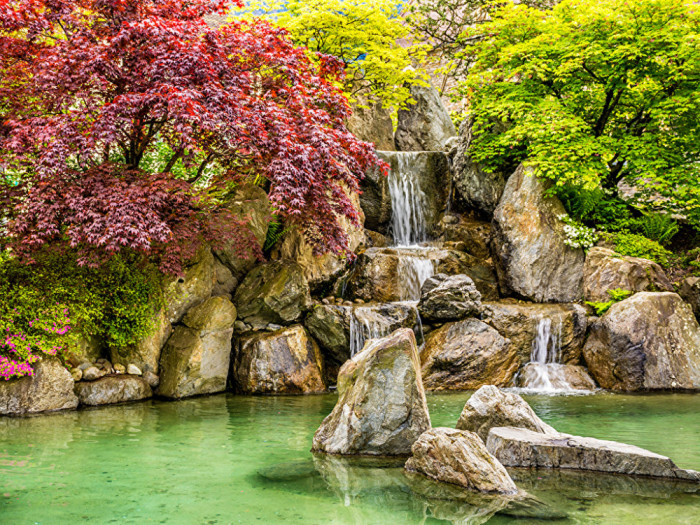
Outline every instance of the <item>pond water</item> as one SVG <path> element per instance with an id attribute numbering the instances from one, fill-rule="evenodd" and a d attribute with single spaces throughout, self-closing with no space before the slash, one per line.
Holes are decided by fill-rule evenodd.
<path id="1" fill-rule="evenodd" d="M 287 397 L 244 397 L 227 394 L 175 402 L 155 401 L 19 419 L 0 418 L 0 524 L 152 523 L 185 524 L 271 523 L 328 524 L 546 523 L 505 510 L 497 514 L 486 504 L 435 500 L 429 490 L 419 490 L 396 466 L 382 462 L 359 463 L 312 457 L 309 451 L 313 432 L 335 404 L 335 396 Z M 560 431 L 632 443 L 672 457 L 680 467 L 700 469 L 700 395 L 659 395 L 631 396 L 598 394 L 587 396 L 525 396 L 539 415 Z M 624 477 L 513 471 L 517 484 L 544 502 L 553 513 L 568 516 L 553 523 L 612 524 L 700 524 L 700 487 Z M 433 426 L 454 426 L 469 393 L 428 396 Z"/>

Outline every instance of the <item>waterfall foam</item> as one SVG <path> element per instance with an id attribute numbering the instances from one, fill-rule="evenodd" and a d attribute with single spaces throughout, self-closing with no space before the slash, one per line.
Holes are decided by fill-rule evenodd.
<path id="1" fill-rule="evenodd" d="M 529 364 L 527 365 L 530 369 L 530 375 L 522 386 L 527 389 L 545 393 L 568 392 L 575 391 L 569 384 L 564 373 L 564 365 L 560 363 L 561 359 L 561 343 L 562 319 L 557 319 L 556 326 L 552 329 L 552 318 L 543 318 L 538 321 L 536 337 L 534 341 Z"/>

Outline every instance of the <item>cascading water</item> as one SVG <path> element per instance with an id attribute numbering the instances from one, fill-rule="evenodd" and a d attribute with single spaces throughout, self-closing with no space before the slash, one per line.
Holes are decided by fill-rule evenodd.
<path id="1" fill-rule="evenodd" d="M 366 340 L 387 336 L 390 329 L 390 324 L 386 318 L 378 313 L 374 307 L 355 307 L 352 312 L 350 323 L 350 353 L 351 358 L 361 351 L 364 346 Z"/>
<path id="2" fill-rule="evenodd" d="M 542 392 L 551 392 L 572 391 L 564 373 L 564 365 L 560 363 L 561 357 L 561 339 L 562 323 L 561 319 L 557 319 L 556 326 L 552 329 L 552 318 L 541 318 L 537 326 L 537 334 L 533 344 L 530 361 L 526 366 L 528 370 L 528 374 L 522 385 L 526 389 Z"/>

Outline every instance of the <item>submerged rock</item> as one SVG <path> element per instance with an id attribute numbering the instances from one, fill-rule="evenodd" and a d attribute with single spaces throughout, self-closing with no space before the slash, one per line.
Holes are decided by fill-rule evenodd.
<path id="1" fill-rule="evenodd" d="M 426 399 L 421 381 L 415 336 L 411 330 L 403 328 L 384 338 L 371 341 L 362 352 L 349 361 L 341 368 L 338 380 L 338 402 L 330 415 L 326 417 L 313 438 L 313 450 L 330 454 L 400 456 L 409 455 L 413 444 L 423 432 L 431 428 Z"/>
<path id="2" fill-rule="evenodd" d="M 600 247 L 593 247 L 588 251 L 584 268 L 584 296 L 587 301 L 596 302 L 605 302 L 610 300 L 609 290 L 620 289 L 636 292 L 647 291 L 673 291 L 673 286 L 660 265 L 649 260 L 635 257 L 621 256 L 611 250 Z"/>
<path id="3" fill-rule="evenodd" d="M 241 338 L 233 369 L 234 385 L 237 391 L 249 394 L 284 393 L 301 394 L 325 392 L 326 388 L 322 378 L 322 358 L 318 346 L 308 335 L 305 329 L 300 324 L 270 333 L 261 333 Z"/>
<path id="4" fill-rule="evenodd" d="M 603 472 L 691 481 L 700 483 L 700 472 L 680 469 L 669 458 L 632 445 L 564 434 L 553 436 L 522 428 L 506 427 L 498 427 L 490 430 L 487 442 L 487 449 L 506 467 L 532 468 L 556 468 Z"/>
<path id="5" fill-rule="evenodd" d="M 447 428 L 434 428 L 423 433 L 412 447 L 412 457 L 407 460 L 405 470 L 417 472 L 436 480 L 461 486 L 476 492 L 510 494 L 518 493 L 518 489 L 503 466 L 489 453 L 480 437 L 475 433 Z"/>
<path id="6" fill-rule="evenodd" d="M 75 384 L 75 392 L 79 399 L 81 405 L 95 406 L 142 400 L 152 397 L 152 390 L 146 380 L 132 375 L 107 376 L 93 382 L 80 382 Z"/>
<path id="7" fill-rule="evenodd" d="M 509 179 L 499 204 L 494 213 L 493 221 L 494 235 L 493 239 L 494 261 L 497 267 L 502 290 L 536 302 L 578 302 L 583 296 L 583 276 L 584 254 L 581 248 L 571 248 L 565 244 L 566 236 L 564 231 L 565 225 L 558 217 L 566 213 L 562 203 L 555 196 L 545 197 L 546 186 L 534 173 L 533 169 L 521 165 Z"/>
<path id="8" fill-rule="evenodd" d="M 590 335 L 582 352 L 590 373 L 601 387 L 618 391 L 629 391 L 671 389 L 700 389 L 700 328 L 691 308 L 676 293 L 661 293 L 641 292 L 612 306 L 605 315 L 592 325 Z"/>
<path id="9" fill-rule="evenodd" d="M 74 382 L 72 376 L 57 359 L 47 358 L 33 364 L 34 375 L 7 381 L 0 381 L 0 415 L 21 415 L 41 412 L 77 408 L 78 400 L 74 392 Z"/>
<path id="10" fill-rule="evenodd" d="M 423 384 L 427 390 L 468 390 L 478 388 L 485 384 L 495 384 L 501 386 L 509 386 L 519 367 L 518 357 L 514 349 L 510 347 L 510 341 L 504 338 L 495 330 L 481 321 L 470 318 L 463 321 L 447 324 L 428 334 L 421 356 Z"/>
<path id="11" fill-rule="evenodd" d="M 424 86 L 415 84 L 410 87 L 411 96 L 415 102 L 398 111 L 398 123 L 395 138 L 396 149 L 400 151 L 442 151 L 449 139 L 456 136 L 457 132 L 448 112 L 442 103 L 440 96 L 436 89 L 430 86 Z"/>
<path id="12" fill-rule="evenodd" d="M 466 403 L 455 428 L 474 432 L 486 442 L 490 429 L 496 427 L 518 427 L 549 435 L 559 435 L 556 430 L 541 420 L 535 413 L 528 403 L 516 394 L 503 391 L 492 385 L 482 387 L 474 393 Z"/>
<path id="13" fill-rule="evenodd" d="M 421 298 L 418 308 L 422 318 L 431 321 L 453 321 L 479 314 L 481 310 L 481 295 L 476 288 L 472 279 L 465 275 L 458 275 L 450 276 L 443 274 L 438 274 L 428 279 L 424 284 L 421 291 Z"/>

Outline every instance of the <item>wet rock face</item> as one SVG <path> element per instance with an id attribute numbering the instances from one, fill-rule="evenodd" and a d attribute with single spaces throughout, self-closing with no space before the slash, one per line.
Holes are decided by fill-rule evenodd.
<path id="1" fill-rule="evenodd" d="M 411 447 L 421 434 L 430 428 L 430 421 L 420 373 L 415 336 L 411 330 L 403 328 L 385 338 L 373 340 L 363 351 L 345 364 L 340 371 L 338 383 L 339 400 L 331 413 L 323 422 L 313 437 L 313 451 L 333 454 L 354 455 L 406 456 L 411 453 Z"/>
<path id="2" fill-rule="evenodd" d="M 554 364 L 547 364 L 546 367 L 552 388 L 559 390 L 581 390 L 590 391 L 596 389 L 595 381 L 591 378 L 587 371 L 584 367 L 576 365 Z M 536 384 L 543 365 L 536 363 L 528 363 L 522 368 L 518 374 L 516 382 L 517 386 L 521 387 Z"/>
<path id="3" fill-rule="evenodd" d="M 319 393 L 326 390 L 322 377 L 322 358 L 318 346 L 308 335 L 305 329 L 300 324 L 271 333 L 261 333 L 241 338 L 233 370 L 234 385 L 237 391 L 248 394 L 296 394 Z"/>
<path id="4" fill-rule="evenodd" d="M 80 401 L 81 405 L 95 406 L 142 400 L 152 397 L 152 391 L 147 381 L 140 377 L 129 375 L 121 375 L 104 377 L 93 382 L 80 382 L 75 384 L 75 391 Z"/>
<path id="5" fill-rule="evenodd" d="M 0 415 L 21 415 L 42 412 L 76 408 L 78 404 L 78 399 L 73 391 L 74 383 L 72 376 L 57 359 L 43 359 L 33 365 L 34 375 L 13 380 L 0 382 Z"/>
<path id="6" fill-rule="evenodd" d="M 482 387 L 473 394 L 467 402 L 461 414 L 456 427 L 458 429 L 474 432 L 486 442 L 490 429 L 497 427 L 513 427 L 522 428 L 549 435 L 559 435 L 556 430 L 542 421 L 522 398 L 516 394 L 503 391 L 492 385 Z"/>
<path id="7" fill-rule="evenodd" d="M 650 291 L 673 291 L 673 286 L 663 270 L 659 265 L 649 260 L 635 257 L 620 256 L 611 250 L 595 246 L 588 251 L 584 268 L 584 296 L 587 301 L 596 302 L 605 302 L 611 300 L 607 290 L 618 289 L 628 290 L 633 292 Z"/>
<path id="8" fill-rule="evenodd" d="M 234 302 L 237 306 L 239 319 L 255 329 L 263 329 L 270 323 L 283 325 L 292 323 L 300 319 L 311 304 L 310 290 L 304 275 L 303 269 L 298 263 L 290 261 L 273 261 L 258 266 L 249 272 L 238 288 L 234 297 Z"/>
<path id="9" fill-rule="evenodd" d="M 438 274 L 428 279 L 422 287 L 421 298 L 418 307 L 420 313 L 423 318 L 430 321 L 453 321 L 480 314 L 481 309 L 481 295 L 476 288 L 472 279 L 465 275 L 458 275 L 450 276 L 443 274 Z"/>
<path id="10" fill-rule="evenodd" d="M 700 472 L 679 469 L 671 459 L 635 446 L 609 441 L 563 434 L 552 436 L 521 428 L 500 427 L 491 429 L 488 436 L 487 449 L 506 467 L 571 469 L 663 478 L 700 482 Z"/>
<path id="11" fill-rule="evenodd" d="M 406 470 L 420 473 L 435 480 L 460 486 L 475 492 L 507 494 L 514 494 L 519 491 L 504 467 L 490 454 L 480 437 L 472 432 L 447 428 L 433 428 L 421 435 L 412 448 L 412 457 L 408 459 L 405 466 Z"/>
<path id="12" fill-rule="evenodd" d="M 518 356 L 508 340 L 502 337 L 498 332 L 481 321 L 472 318 L 462 321 L 448 324 L 429 334 L 426 338 L 425 346 L 421 353 L 422 375 L 425 388 L 429 390 L 466 390 L 475 389 L 487 384 L 506 386 L 511 383 L 519 367 Z"/>
<path id="13" fill-rule="evenodd" d="M 438 92 L 433 87 L 413 85 L 411 89 L 411 95 L 415 102 L 406 108 L 398 111 L 398 123 L 395 138 L 396 149 L 400 151 L 442 151 L 449 139 L 458 135 L 447 110 L 443 105 Z"/>
<path id="14" fill-rule="evenodd" d="M 201 303 L 211 296 L 216 280 L 214 265 L 215 261 L 210 249 L 206 247 L 199 251 L 198 257 L 185 268 L 184 275 L 176 279 L 167 285 L 165 292 L 166 296 L 166 318 L 171 323 L 178 323 L 189 309 Z"/>
<path id="15" fill-rule="evenodd" d="M 230 301 L 223 297 L 213 297 L 188 312 L 184 319 L 184 325 L 177 326 L 162 351 L 160 362 L 160 381 L 157 392 L 161 396 L 172 398 L 180 398 L 225 391 L 230 362 L 233 325 L 236 319 L 236 309 Z"/>
<path id="16" fill-rule="evenodd" d="M 559 340 L 561 362 L 567 364 L 575 364 L 579 363 L 588 325 L 586 310 L 578 304 L 538 304 L 508 300 L 502 301 L 484 303 L 483 317 L 485 322 L 496 329 L 499 333 L 511 340 L 511 344 L 515 347 L 522 365 L 530 361 L 533 346 L 538 334 L 538 326 L 542 319 L 551 319 L 551 330 L 556 333 Z"/>
<path id="17" fill-rule="evenodd" d="M 691 308 L 677 294 L 641 292 L 621 302 L 614 304 L 607 313 L 592 325 L 590 335 L 582 352 L 590 373 L 601 387 L 618 391 L 631 391 L 665 389 L 700 389 L 700 328 Z"/>
<path id="18" fill-rule="evenodd" d="M 502 291 L 537 302 L 577 302 L 583 297 L 583 278 L 584 250 L 571 248 L 565 245 L 564 223 L 557 218 L 566 212 L 557 197 L 545 197 L 545 184 L 534 175 L 533 169 L 521 165 L 509 179 L 493 218 L 494 235 L 493 242 L 493 251 Z"/>

